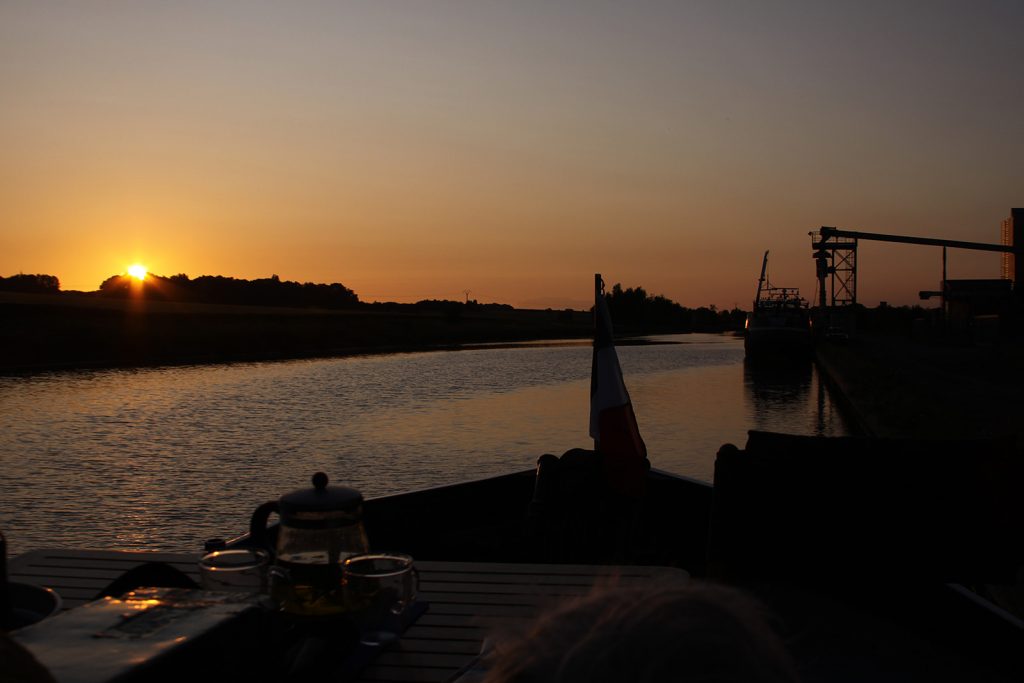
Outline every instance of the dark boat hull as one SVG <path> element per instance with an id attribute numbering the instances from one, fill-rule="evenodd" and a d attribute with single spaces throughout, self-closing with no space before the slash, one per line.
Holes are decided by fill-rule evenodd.
<path id="1" fill-rule="evenodd" d="M 745 330 L 744 341 L 744 348 L 747 356 L 809 356 L 812 350 L 812 339 L 809 327 L 783 326 L 756 326 L 752 325 Z"/>
<path id="2" fill-rule="evenodd" d="M 833 460 L 838 483 L 853 453 L 871 452 L 873 441 L 758 435 L 758 451 L 736 451 L 716 466 L 716 486 L 656 470 L 650 473 L 645 501 L 633 509 L 613 498 L 575 499 L 571 515 L 537 513 L 537 479 L 534 470 L 367 500 L 364 523 L 375 548 L 403 550 L 418 558 L 494 562 L 663 565 L 681 567 L 692 575 L 737 584 L 760 598 L 778 618 L 784 636 L 791 640 L 807 681 L 833 680 L 854 664 L 866 679 L 893 667 L 910 673 L 892 680 L 1015 680 L 1024 668 L 1016 653 L 1024 649 L 1024 623 L 947 577 L 935 556 L 911 566 L 909 550 L 900 554 L 890 526 L 900 529 L 908 523 L 887 524 L 883 512 L 866 515 L 850 501 L 879 504 L 863 476 L 837 494 L 808 483 L 824 465 L 812 467 L 803 479 L 786 468 L 807 457 L 809 462 Z M 913 490 L 897 493 L 895 513 L 915 507 Z M 772 508 L 781 508 L 801 530 L 787 531 Z M 852 536 L 828 531 L 831 518 L 850 526 Z M 900 444 L 881 444 L 885 453 L 902 453 Z M 764 470 L 765 456 L 782 459 Z M 865 655 L 861 650 L 881 647 L 883 654 Z M 925 446 L 916 459 L 928 460 Z M 978 443 L 965 449 L 977 454 Z M 763 453 L 766 442 L 774 453 Z"/>
<path id="3" fill-rule="evenodd" d="M 1018 546 L 1005 540 L 1024 503 L 1014 493 L 1024 479 L 1023 465 L 998 442 L 905 442 L 858 438 L 803 437 L 751 432 L 745 451 L 726 444 L 717 455 L 714 485 L 652 469 L 643 501 L 630 504 L 602 489 L 563 485 L 545 492 L 534 470 L 371 499 L 364 503 L 364 523 L 374 549 L 404 551 L 419 559 L 475 562 L 663 565 L 684 568 L 691 576 L 735 584 L 759 598 L 772 611 L 808 682 L 844 679 L 852 669 L 859 680 L 870 680 L 887 671 L 904 671 L 890 680 L 947 680 L 1010 681 L 1024 677 L 1024 622 L 965 587 L 999 580 L 1000 569 L 1019 567 Z M 994 470 L 1007 472 L 994 488 L 986 473 Z M 993 548 L 990 539 L 1004 537 L 1004 548 Z M 888 476 L 878 481 L 869 473 L 886 471 Z M 981 537 L 978 530 L 1002 524 Z"/>
<path id="4" fill-rule="evenodd" d="M 648 476 L 648 494 L 643 505 L 629 512 L 631 524 L 626 538 L 619 538 L 601 522 L 621 517 L 622 510 L 613 500 L 596 497 L 580 503 L 573 511 L 555 510 L 555 502 L 536 500 L 534 469 L 495 477 L 371 499 L 364 504 L 364 520 L 368 535 L 375 548 L 400 549 L 422 559 L 505 562 L 546 562 L 642 564 L 686 567 L 691 573 L 704 574 L 710 519 L 712 488 L 711 484 L 653 469 Z"/>

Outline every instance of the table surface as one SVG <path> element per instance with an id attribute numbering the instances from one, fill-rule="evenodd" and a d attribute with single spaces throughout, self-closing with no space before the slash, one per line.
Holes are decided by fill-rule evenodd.
<path id="1" fill-rule="evenodd" d="M 480 653 L 482 641 L 488 634 L 521 625 L 560 600 L 587 593 L 594 585 L 613 580 L 623 586 L 646 584 L 653 580 L 676 581 L 686 580 L 686 571 L 667 567 L 532 564 L 418 561 L 416 565 L 420 573 L 420 598 L 429 603 L 429 609 L 405 633 L 400 642 L 379 655 L 363 672 L 360 681 L 449 682 Z M 197 554 L 76 550 L 36 550 L 9 560 L 10 580 L 50 587 L 61 596 L 64 610 L 92 601 L 99 592 L 122 573 L 143 562 L 165 562 L 198 580 Z"/>

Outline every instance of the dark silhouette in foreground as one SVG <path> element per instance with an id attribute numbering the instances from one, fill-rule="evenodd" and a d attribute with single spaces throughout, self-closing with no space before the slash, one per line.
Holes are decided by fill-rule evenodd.
<path id="1" fill-rule="evenodd" d="M 659 584 L 637 588 L 608 587 L 557 608 L 536 621 L 523 637 L 509 644 L 498 643 L 486 683 L 571 683 L 699 681 L 766 683 L 797 681 L 796 668 L 779 637 L 772 630 L 760 605 L 737 590 L 715 585 Z"/>

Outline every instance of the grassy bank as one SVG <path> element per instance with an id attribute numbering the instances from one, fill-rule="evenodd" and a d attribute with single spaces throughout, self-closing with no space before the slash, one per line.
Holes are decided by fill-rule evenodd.
<path id="1" fill-rule="evenodd" d="M 501 309 L 495 310 L 423 311 L 410 308 L 399 311 L 302 309 L 179 303 L 100 298 L 91 296 L 0 293 L 0 371 L 17 372 L 67 368 L 217 362 L 342 355 L 351 353 L 425 349 L 479 343 L 584 337 L 591 335 L 591 321 L 589 313 Z"/>

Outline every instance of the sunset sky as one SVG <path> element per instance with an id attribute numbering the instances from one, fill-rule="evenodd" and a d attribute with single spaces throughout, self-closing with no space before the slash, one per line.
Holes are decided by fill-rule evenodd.
<path id="1" fill-rule="evenodd" d="M 771 249 L 770 278 L 814 295 L 814 272 L 807 232 L 821 226 L 998 243 L 1000 221 L 1024 201 L 1024 1 L 705 2 L 440 2 L 311 2 L 4 0 L 0 10 L 0 274 L 45 273 L 59 276 L 63 288 L 88 290 L 137 261 L 156 273 L 342 282 L 368 301 L 471 297 L 529 307 L 588 306 L 593 273 L 691 305 L 750 306 L 764 249 Z M 861 302 L 915 303 L 917 290 L 935 288 L 942 274 L 939 248 L 862 243 L 859 288 Z M 950 277 L 998 277 L 996 254 L 950 252 Z"/>

